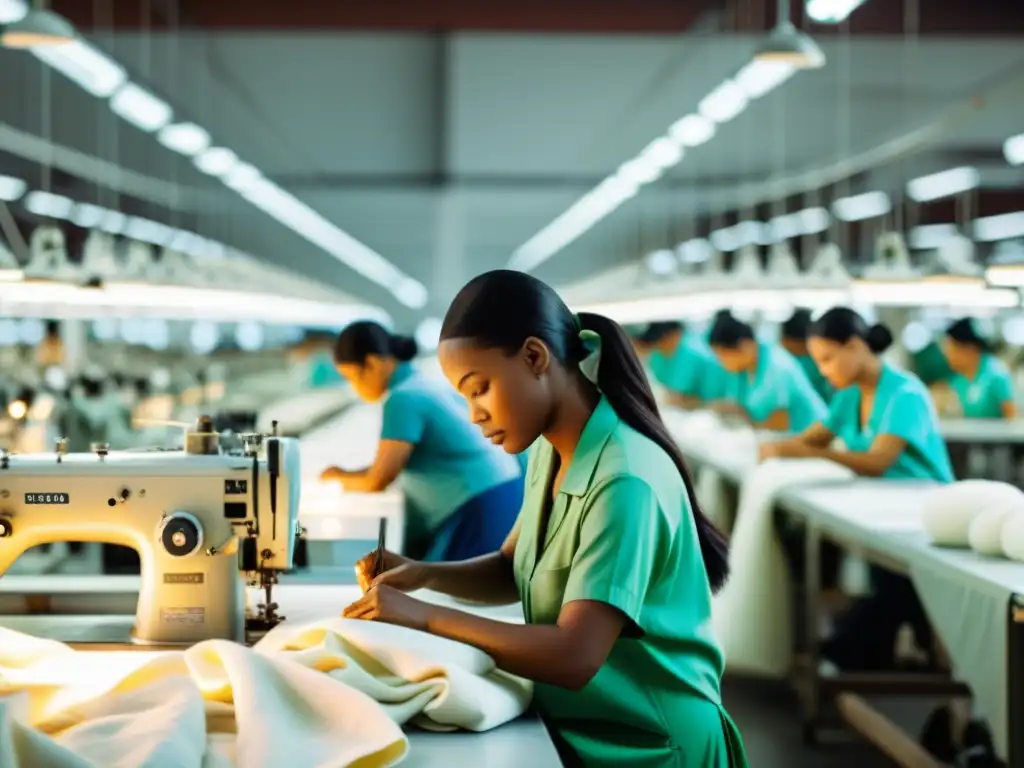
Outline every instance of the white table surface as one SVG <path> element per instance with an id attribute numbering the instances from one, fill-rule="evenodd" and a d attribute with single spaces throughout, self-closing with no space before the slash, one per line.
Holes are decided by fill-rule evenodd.
<path id="1" fill-rule="evenodd" d="M 545 726 L 534 714 L 528 714 L 498 728 L 479 734 L 467 732 L 439 733 L 427 732 L 411 727 L 407 730 L 410 741 L 409 756 L 401 765 L 418 768 L 460 765 L 493 768 L 521 768 L 526 764 L 540 768 L 557 768 L 562 765 Z M 131 617 L 91 616 L 0 616 L 0 625 L 39 636 L 52 636 L 59 633 L 61 640 L 118 640 L 126 636 L 132 621 Z M 358 587 L 319 585 L 312 586 L 281 585 L 274 594 L 289 622 L 313 621 L 337 613 L 359 595 Z M 88 577 L 44 576 L 40 577 L 8 577 L 0 580 L 0 591 L 32 590 L 38 593 L 82 593 L 89 592 L 124 593 L 138 590 L 138 577 Z M 438 593 L 419 592 L 418 597 L 500 620 L 519 622 L 523 621 L 521 606 L 484 607 L 465 604 Z"/>
<path id="2" fill-rule="evenodd" d="M 949 442 L 967 443 L 1014 444 L 1024 444 L 1024 419 L 1009 420 L 999 419 L 946 419 L 941 422 L 941 431 L 945 439 Z"/>

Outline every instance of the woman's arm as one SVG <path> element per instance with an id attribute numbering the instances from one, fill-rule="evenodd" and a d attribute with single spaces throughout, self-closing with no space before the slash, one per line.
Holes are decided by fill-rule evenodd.
<path id="1" fill-rule="evenodd" d="M 700 408 L 703 402 L 700 398 L 692 395 L 686 395 L 673 390 L 668 391 L 667 400 L 670 405 L 686 410 L 694 410 Z"/>
<path id="2" fill-rule="evenodd" d="M 789 430 L 790 426 L 790 420 L 788 411 L 784 409 L 780 409 L 771 413 L 768 418 L 758 424 L 756 426 L 762 429 L 784 432 Z"/>
<path id="3" fill-rule="evenodd" d="M 571 690 L 580 690 L 595 676 L 610 654 L 614 644 L 625 628 L 628 619 L 619 611 L 606 603 L 588 600 L 579 600 L 563 605 L 556 625 L 516 625 L 484 618 L 440 606 L 430 606 L 427 615 L 427 630 L 433 634 L 475 646 L 491 656 L 499 668 L 521 677 Z"/>
<path id="4" fill-rule="evenodd" d="M 381 492 L 395 481 L 407 464 L 415 446 L 409 442 L 390 440 L 381 440 L 374 462 L 368 469 L 356 472 L 347 472 L 334 467 L 323 472 L 322 479 L 338 481 L 345 490 L 355 492 Z"/>
<path id="5" fill-rule="evenodd" d="M 894 464 L 906 447 L 907 441 L 894 435 L 885 434 L 877 437 L 866 452 L 838 451 L 827 448 L 807 447 L 804 456 L 812 458 L 822 458 L 847 467 L 859 475 L 869 477 L 880 477 Z"/>
<path id="6" fill-rule="evenodd" d="M 1004 419 L 1013 419 L 1017 418 L 1018 413 L 1016 405 L 1013 400 L 1009 400 L 1001 402 L 1001 412 Z"/>
<path id="7" fill-rule="evenodd" d="M 760 444 L 759 449 L 759 455 L 762 460 L 770 458 L 794 458 L 807 457 L 810 451 L 827 449 L 835 437 L 833 432 L 820 422 L 816 422 L 798 435 L 781 441 L 767 441 Z"/>

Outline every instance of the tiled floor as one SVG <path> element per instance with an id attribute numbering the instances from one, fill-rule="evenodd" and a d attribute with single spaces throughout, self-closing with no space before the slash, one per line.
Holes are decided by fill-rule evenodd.
<path id="1" fill-rule="evenodd" d="M 881 754 L 855 737 L 829 733 L 823 745 L 813 748 L 803 745 L 795 696 L 785 686 L 744 680 L 726 679 L 724 691 L 725 705 L 742 732 L 751 768 L 887 768 L 894 765 Z M 926 702 L 915 702 L 911 705 L 887 702 L 878 706 L 911 733 L 916 733 L 930 707 Z"/>

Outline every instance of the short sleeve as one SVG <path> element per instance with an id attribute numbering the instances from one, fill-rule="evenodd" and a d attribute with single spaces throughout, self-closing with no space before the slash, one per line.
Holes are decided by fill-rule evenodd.
<path id="1" fill-rule="evenodd" d="M 691 350 L 687 349 L 681 351 L 672 362 L 669 385 L 674 390 L 686 396 L 699 396 L 701 387 L 701 382 L 702 368 L 706 368 L 705 361 Z"/>
<path id="2" fill-rule="evenodd" d="M 397 391 L 392 393 L 384 403 L 381 439 L 417 444 L 422 440 L 426 425 L 427 416 L 426 411 L 430 403 L 423 398 L 407 392 Z"/>
<path id="3" fill-rule="evenodd" d="M 652 487 L 638 477 L 625 476 L 612 479 L 597 491 L 582 515 L 578 548 L 572 562 L 563 597 L 563 605 L 576 600 L 592 600 L 616 607 L 639 629 L 642 611 L 655 570 L 657 557 L 666 547 L 664 540 L 669 534 L 667 524 Z"/>
<path id="4" fill-rule="evenodd" d="M 927 394 L 904 388 L 896 394 L 888 404 L 879 423 L 877 435 L 891 435 L 902 439 L 912 446 L 920 446 L 926 443 L 929 430 L 933 427 L 935 420 Z"/>
<path id="5" fill-rule="evenodd" d="M 1009 372 L 1005 370 L 998 370 L 993 378 L 992 387 L 992 397 L 1000 404 L 1014 401 L 1013 386 Z"/>

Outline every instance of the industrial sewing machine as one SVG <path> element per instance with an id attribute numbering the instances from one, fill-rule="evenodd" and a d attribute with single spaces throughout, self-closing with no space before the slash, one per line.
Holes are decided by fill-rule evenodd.
<path id="1" fill-rule="evenodd" d="M 66 441 L 58 441 L 55 453 L 14 455 L 0 452 L 0 578 L 19 556 L 34 545 L 64 541 L 81 541 L 116 544 L 136 549 L 141 559 L 141 583 L 131 640 L 144 645 L 188 644 L 216 638 L 245 642 L 248 636 L 268 631 L 285 617 L 278 615 L 271 594 L 279 573 L 291 569 L 299 527 L 299 450 L 298 440 L 253 434 L 244 436 L 242 452 L 223 452 L 209 419 L 202 416 L 186 436 L 184 449 L 110 452 L 106 445 L 95 445 L 90 453 L 66 453 Z M 246 584 L 264 589 L 265 601 L 252 615 L 246 615 Z"/>

